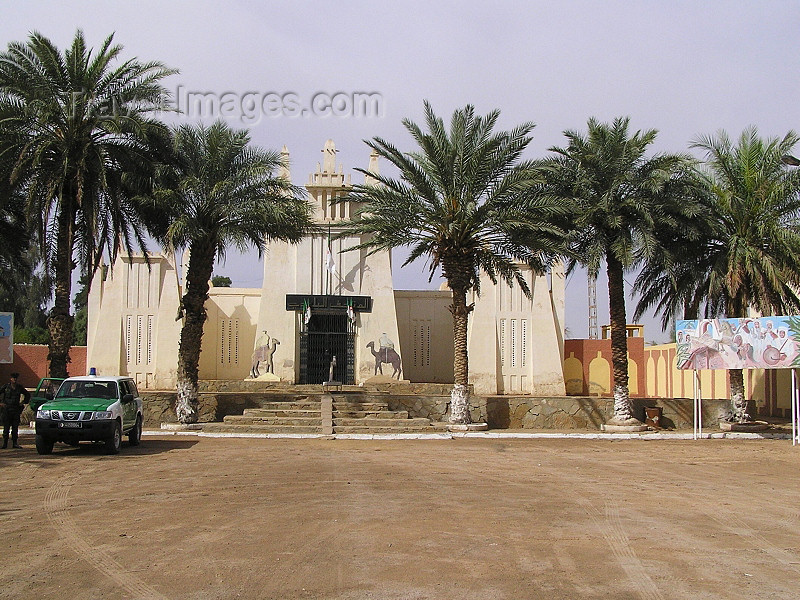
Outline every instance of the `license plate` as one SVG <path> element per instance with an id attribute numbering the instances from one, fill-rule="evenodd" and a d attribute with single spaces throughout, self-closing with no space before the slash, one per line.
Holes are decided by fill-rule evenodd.
<path id="1" fill-rule="evenodd" d="M 82 424 L 79 422 L 61 422 L 58 424 L 59 428 L 71 428 L 78 429 L 82 427 Z"/>

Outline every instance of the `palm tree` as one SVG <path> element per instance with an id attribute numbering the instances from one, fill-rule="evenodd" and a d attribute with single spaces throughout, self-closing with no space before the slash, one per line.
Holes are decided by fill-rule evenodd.
<path id="1" fill-rule="evenodd" d="M 54 304 L 47 321 L 51 339 L 49 354 L 51 376 L 66 377 L 73 332 L 73 319 L 70 310 L 73 271 L 77 262 L 84 274 L 93 274 L 106 251 L 114 258 L 122 247 L 130 254 L 134 247 L 146 252 L 142 228 L 132 197 L 149 183 L 158 147 L 168 139 L 168 129 L 147 115 L 166 106 L 168 94 L 159 81 L 174 72 L 157 62 L 142 63 L 132 59 L 115 65 L 123 47 L 112 44 L 113 35 L 108 37 L 96 52 L 87 47 L 81 30 L 77 32 L 70 48 L 62 53 L 50 40 L 34 32 L 26 43 L 11 43 L 0 57 L 0 121 L 12 165 L 11 182 L 25 194 L 29 224 L 38 236 L 46 271 L 53 274 Z"/>
<path id="2" fill-rule="evenodd" d="M 658 134 L 654 129 L 629 134 L 629 118 L 617 118 L 610 124 L 601 123 L 593 118 L 588 121 L 588 134 L 565 130 L 568 146 L 551 148 L 557 156 L 542 161 L 541 165 L 547 176 L 549 193 L 572 203 L 574 215 L 569 242 L 575 254 L 569 265 L 570 271 L 578 262 L 586 266 L 590 276 L 596 277 L 604 261 L 608 278 L 614 391 L 614 415 L 609 423 L 613 425 L 641 425 L 632 412 L 628 384 L 627 339 L 624 274 L 658 250 L 657 231 L 667 223 L 676 223 L 696 213 L 697 205 L 690 201 L 692 182 L 688 169 L 689 158 L 681 155 L 661 154 L 646 158 L 645 153 Z"/>
<path id="3" fill-rule="evenodd" d="M 537 180 L 529 162 L 519 160 L 531 140 L 529 134 L 535 125 L 526 123 L 508 132 L 493 132 L 500 113 L 494 110 L 484 117 L 478 116 L 470 105 L 453 113 L 448 131 L 429 103 L 425 102 L 426 132 L 408 118 L 402 122 L 420 148 L 416 152 L 403 153 L 387 141 L 377 137 L 365 143 L 400 171 L 400 179 L 368 173 L 377 182 L 355 186 L 346 200 L 362 203 L 357 215 L 344 229 L 343 235 L 363 235 L 365 241 L 356 248 L 368 248 L 371 252 L 388 251 L 397 246 L 411 246 L 407 264 L 424 255 L 429 261 L 430 277 L 439 267 L 451 291 L 454 339 L 454 385 L 451 396 L 450 423 L 466 424 L 470 422 L 468 377 L 467 332 L 468 317 L 474 306 L 466 303 L 469 290 L 479 291 L 480 272 L 484 270 L 494 284 L 498 277 L 511 284 L 516 282 L 526 294 L 531 294 L 518 266 L 521 262 L 542 270 L 556 252 L 563 234 L 553 221 L 565 212 L 558 203 L 531 193 Z"/>
<path id="4" fill-rule="evenodd" d="M 31 249 L 30 236 L 25 216 L 25 197 L 17 187 L 11 185 L 10 176 L 11 166 L 8 159 L 8 154 L 3 152 L 4 148 L 0 148 L 0 273 L 4 273 L 0 280 L 0 299 L 5 300 L 3 310 L 9 310 L 8 303 L 16 305 L 12 298 L 20 296 L 24 291 L 24 283 L 30 280 L 36 267 L 35 260 L 30 260 L 29 251 Z M 0 139 L 5 138 L 4 133 L 0 126 Z"/>
<path id="5" fill-rule="evenodd" d="M 675 319 L 697 319 L 700 315 L 704 294 L 701 281 L 708 269 L 705 243 L 711 237 L 719 237 L 721 221 L 716 219 L 716 209 L 708 189 L 698 176 L 695 200 L 705 208 L 692 221 L 671 227 L 663 227 L 657 232 L 658 244 L 656 251 L 643 266 L 634 283 L 633 292 L 639 297 L 633 317 L 635 321 L 649 311 L 661 316 L 661 324 L 664 331 L 671 326 L 673 337 Z"/>
<path id="6" fill-rule="evenodd" d="M 188 267 L 181 306 L 184 317 L 179 347 L 177 382 L 178 399 L 175 411 L 181 424 L 197 422 L 198 392 L 198 367 L 204 323 L 206 319 L 205 307 L 215 258 L 224 258 L 227 248 L 233 246 L 241 250 L 253 245 L 261 252 L 269 240 L 297 242 L 313 228 L 310 205 L 289 181 L 273 174 L 281 165 L 280 154 L 250 146 L 250 137 L 246 131 L 234 131 L 221 121 L 209 126 L 181 126 L 174 133 L 174 164 L 166 169 L 145 213 L 153 234 L 169 250 L 188 249 Z"/>
<path id="7" fill-rule="evenodd" d="M 746 317 L 751 308 L 762 314 L 786 314 L 796 312 L 800 307 L 797 291 L 800 285 L 800 170 L 788 168 L 793 164 L 792 153 L 800 138 L 793 130 L 781 138 L 761 139 L 755 126 L 743 131 L 735 145 L 724 131 L 692 142 L 693 147 L 705 152 L 705 174 L 708 196 L 706 225 L 693 232 L 690 244 L 677 240 L 677 246 L 683 246 L 684 260 L 679 262 L 659 260 L 641 272 L 637 286 L 653 292 L 642 300 L 642 310 L 654 305 L 666 321 L 679 316 L 682 309 L 684 318 L 697 318 L 702 308 L 706 317 L 726 316 L 732 318 Z M 742 369 L 729 371 L 733 418 L 741 423 L 749 419 Z M 654 302 L 659 294 L 663 300 Z"/>

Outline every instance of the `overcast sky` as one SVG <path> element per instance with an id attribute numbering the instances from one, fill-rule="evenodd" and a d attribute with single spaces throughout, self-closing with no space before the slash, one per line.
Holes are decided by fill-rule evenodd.
<path id="1" fill-rule="evenodd" d="M 672 1 L 604 2 L 362 2 L 326 3 L 235 1 L 139 2 L 1 2 L 0 42 L 23 41 L 31 31 L 39 31 L 64 49 L 80 27 L 93 47 L 111 33 L 125 48 L 123 57 L 160 61 L 181 71 L 165 82 L 179 100 L 198 92 L 218 101 L 232 126 L 249 128 L 255 143 L 272 149 L 290 148 L 293 182 L 304 185 L 319 161 L 325 140 L 334 139 L 345 171 L 367 166 L 368 149 L 361 140 L 380 135 L 407 151 L 413 146 L 400 121 L 406 117 L 421 122 L 423 98 L 431 101 L 437 113 L 447 119 L 454 109 L 471 102 L 482 114 L 497 107 L 501 112 L 500 126 L 506 129 L 528 120 L 537 124 L 528 156 L 543 157 L 549 147 L 562 144 L 564 129 L 584 130 L 589 116 L 608 122 L 618 116 L 630 115 L 633 129 L 659 129 L 654 151 L 687 152 L 689 140 L 724 129 L 734 136 L 751 123 L 765 136 L 779 136 L 799 127 L 800 3 L 793 1 L 725 2 Z M 571 337 L 586 337 L 588 324 L 585 273 L 571 276 L 567 290 L 567 326 Z M 261 269 L 253 258 L 230 255 L 214 272 L 232 277 L 235 286 L 254 287 L 261 285 Z M 397 289 L 438 288 L 438 282 L 428 285 L 422 263 L 394 274 Z M 380 115 L 348 114 L 346 97 L 365 92 L 379 99 Z M 599 324 L 609 322 L 604 278 L 598 285 Z M 646 339 L 667 340 L 654 320 L 646 319 Z M 212 121 L 218 114 L 189 114 L 186 119 Z M 340 103 L 332 115 L 326 100 L 336 97 Z M 251 104 L 236 105 L 240 98 Z"/>

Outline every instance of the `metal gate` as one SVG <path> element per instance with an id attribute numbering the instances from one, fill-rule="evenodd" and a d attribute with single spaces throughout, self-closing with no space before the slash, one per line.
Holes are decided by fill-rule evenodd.
<path id="1" fill-rule="evenodd" d="M 326 310 L 314 312 L 300 334 L 300 384 L 319 384 L 330 380 L 330 366 L 334 356 L 336 359 L 332 380 L 352 385 L 355 380 L 355 369 L 354 332 L 345 310 Z"/>

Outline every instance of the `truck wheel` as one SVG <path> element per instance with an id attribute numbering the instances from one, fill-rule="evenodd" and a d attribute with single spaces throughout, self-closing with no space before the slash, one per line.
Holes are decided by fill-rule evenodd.
<path id="1" fill-rule="evenodd" d="M 130 431 L 128 435 L 129 441 L 130 446 L 137 446 L 141 443 L 142 425 L 141 417 L 137 416 L 136 424 Z"/>
<path id="2" fill-rule="evenodd" d="M 121 447 L 122 435 L 120 423 L 115 421 L 113 433 L 105 442 L 105 447 L 106 453 L 111 455 L 119 453 Z"/>
<path id="3" fill-rule="evenodd" d="M 48 455 L 52 453 L 54 444 L 53 440 L 45 438 L 44 436 L 37 434 L 35 437 L 35 443 L 38 454 L 43 455 Z"/>

